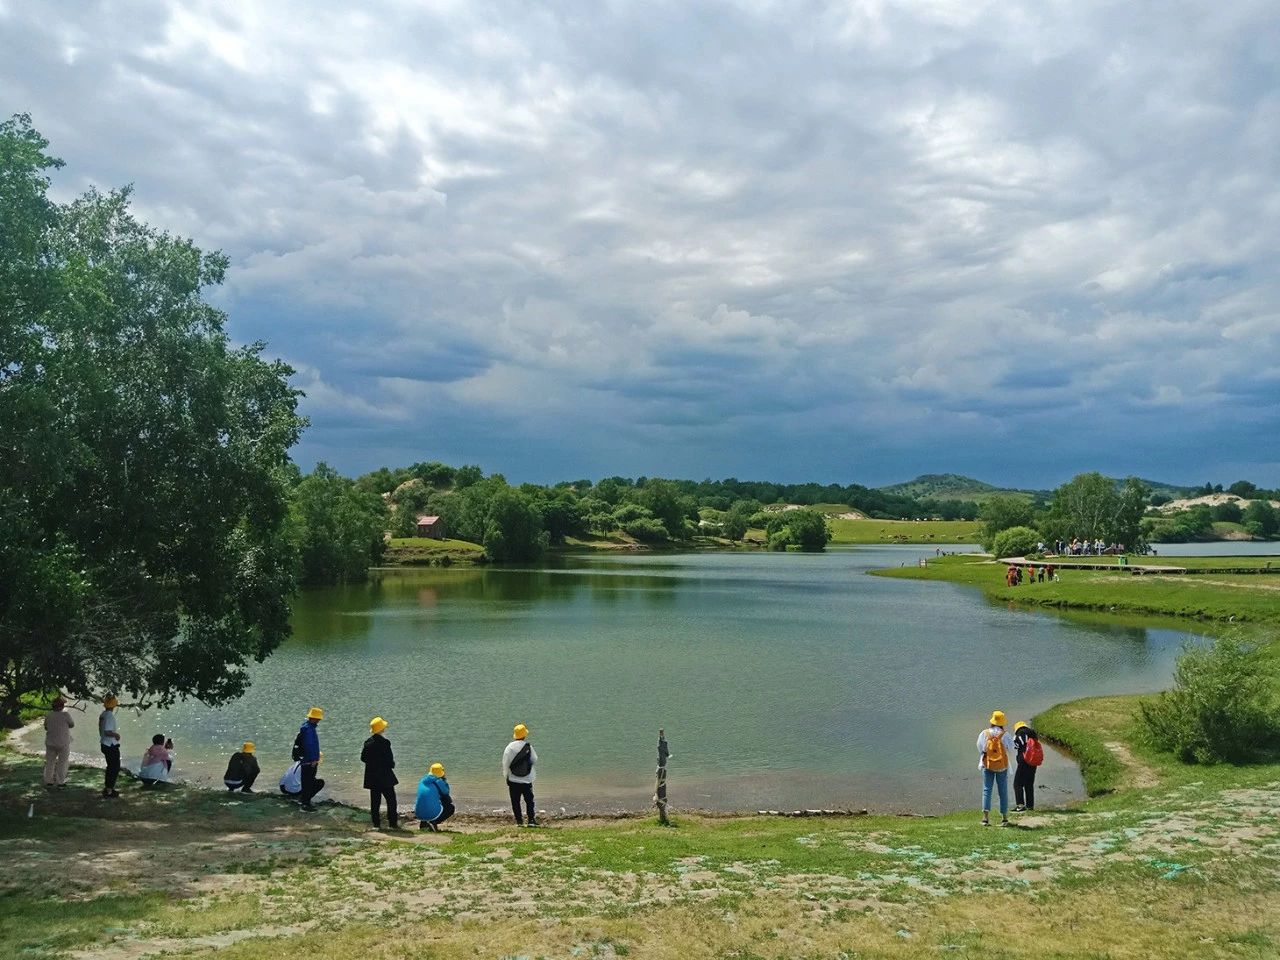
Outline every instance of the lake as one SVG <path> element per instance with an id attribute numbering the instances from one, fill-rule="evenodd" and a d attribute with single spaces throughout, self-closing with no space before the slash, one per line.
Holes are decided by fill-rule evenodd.
<path id="1" fill-rule="evenodd" d="M 989 602 L 974 588 L 868 576 L 868 569 L 914 563 L 933 547 L 872 545 L 811 555 L 758 552 L 574 556 L 549 569 L 431 568 L 380 571 L 366 584 L 305 592 L 295 604 L 294 637 L 254 672 L 254 684 L 243 700 L 215 710 L 193 702 L 140 717 L 121 716 L 125 758 L 134 767 L 152 732 L 170 733 L 177 743 L 176 774 L 200 783 L 219 783 L 227 754 L 244 739 L 256 740 L 265 788 L 274 791 L 305 710 L 315 703 L 327 711 L 320 730 L 329 795 L 363 802 L 358 756 L 370 716 L 385 716 L 398 761 L 402 800 L 432 761 L 442 761 L 464 810 L 502 809 L 504 793 L 498 761 L 515 721 L 526 722 L 539 753 L 538 805 L 554 811 L 641 809 L 651 804 L 658 727 L 667 728 L 672 807 L 735 810 L 823 807 L 932 811 L 977 806 L 976 737 L 994 706 L 1007 710 L 1011 723 L 1066 698 L 1157 689 L 1167 684 L 1178 649 L 1192 636 L 1179 630 L 1020 610 Z M 1074 766 L 1051 753 L 1041 774 L 1045 802 L 1079 796 L 1082 788 Z M 76 747 L 94 749 L 86 730 Z"/>

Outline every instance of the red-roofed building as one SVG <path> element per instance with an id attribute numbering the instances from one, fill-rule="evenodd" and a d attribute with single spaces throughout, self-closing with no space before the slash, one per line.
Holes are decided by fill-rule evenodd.
<path id="1" fill-rule="evenodd" d="M 442 520 L 439 516 L 424 516 L 417 517 L 417 536 L 435 539 L 443 539 L 445 538 Z"/>

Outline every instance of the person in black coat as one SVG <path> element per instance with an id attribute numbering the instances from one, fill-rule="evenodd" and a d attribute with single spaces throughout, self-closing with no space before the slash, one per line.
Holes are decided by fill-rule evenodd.
<path id="1" fill-rule="evenodd" d="M 391 829 L 398 829 L 398 817 L 394 787 L 399 782 L 394 772 L 395 763 L 391 743 L 381 735 L 388 725 L 382 717 L 375 717 L 370 723 L 371 736 L 364 742 L 361 759 L 365 766 L 364 785 L 370 792 L 370 808 L 372 824 L 375 829 L 381 829 L 380 809 L 382 801 L 386 801 L 388 821 Z"/>
<path id="2" fill-rule="evenodd" d="M 1015 811 L 1032 811 L 1035 807 L 1035 783 L 1037 766 L 1027 761 L 1026 753 L 1029 740 L 1039 740 L 1036 731 L 1023 721 L 1015 725 L 1014 741 L 1017 762 L 1014 778 Z"/>

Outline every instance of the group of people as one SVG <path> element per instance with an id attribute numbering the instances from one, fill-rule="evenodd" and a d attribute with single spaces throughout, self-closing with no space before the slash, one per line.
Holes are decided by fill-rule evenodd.
<path id="1" fill-rule="evenodd" d="M 1008 826 L 1008 774 L 1012 767 L 1015 811 L 1034 810 L 1036 773 L 1045 756 L 1037 734 L 1026 722 L 1015 723 L 1012 733 L 1006 732 L 1005 712 L 996 709 L 976 741 L 982 775 L 982 825 L 989 826 L 993 788 L 998 795 L 1002 826 Z M 384 804 L 390 830 L 401 828 L 395 788 L 399 784 L 391 741 L 383 735 L 390 724 L 379 716 L 372 718 L 360 755 L 364 768 L 363 786 L 370 793 L 370 816 L 374 829 L 381 829 Z M 280 792 L 298 801 L 303 811 L 315 811 L 313 800 L 326 784 L 317 774 L 322 758 L 318 728 L 325 715 L 320 707 L 311 707 L 293 742 L 292 762 L 279 781 Z M 507 785 L 516 826 L 537 827 L 534 792 L 537 758 L 526 725 L 518 722 L 501 757 L 501 773 Z M 65 787 L 74 722 L 62 697 L 56 698 L 44 720 L 46 735 L 45 786 L 51 790 Z M 437 831 L 456 811 L 444 766 L 437 760 L 419 781 L 413 810 L 422 830 Z M 112 695 L 105 698 L 98 722 L 100 748 L 106 762 L 102 797 L 119 797 L 116 786 L 120 768 L 120 737 L 115 711 L 120 701 Z M 230 757 L 223 780 L 228 792 L 252 793 L 260 771 L 254 742 L 247 741 Z M 156 733 L 141 762 L 139 776 L 145 788 L 167 781 L 172 770 L 173 740 Z"/>
<path id="2" fill-rule="evenodd" d="M 373 827 L 381 829 L 383 805 L 390 829 L 399 829 L 400 820 L 395 789 L 399 782 L 395 771 L 396 763 L 390 740 L 383 735 L 390 724 L 380 716 L 369 721 L 370 736 L 364 741 L 360 758 L 364 766 L 364 788 L 370 792 L 370 814 Z M 326 784 L 317 774 L 322 758 L 318 728 L 325 715 L 320 707 L 311 707 L 293 742 L 292 762 L 278 782 L 281 793 L 299 802 L 302 811 L 315 811 L 313 800 Z M 516 825 L 538 826 L 533 788 L 538 758 L 525 724 L 514 725 L 511 742 L 502 750 L 501 773 L 506 782 Z M 66 787 L 74 721 L 61 695 L 54 700 L 44 720 L 46 754 L 43 779 L 47 790 L 57 790 Z M 418 784 L 414 808 L 421 829 L 435 832 L 456 810 L 443 763 L 433 762 Z M 117 782 L 121 768 L 121 738 L 115 711 L 120 702 L 115 695 L 106 696 L 98 722 L 99 745 L 105 761 L 103 799 L 118 798 Z M 145 789 L 169 781 L 173 763 L 173 740 L 157 733 L 140 761 L 138 778 Z M 254 742 L 246 740 L 228 761 L 223 782 L 229 792 L 251 793 L 261 771 Z"/>
<path id="3" fill-rule="evenodd" d="M 360 757 L 364 770 L 363 786 L 370 794 L 370 817 L 374 829 L 381 829 L 383 806 L 390 829 L 400 829 L 400 819 L 395 788 L 399 783 L 391 741 L 384 735 L 390 723 L 378 715 L 369 722 L 370 735 L 363 743 Z M 313 800 L 326 783 L 316 775 L 323 756 L 320 747 L 318 726 L 325 717 L 322 708 L 312 706 L 293 744 L 292 763 L 280 780 L 280 792 L 297 799 L 303 811 L 314 811 Z M 512 740 L 503 751 L 501 769 L 508 788 L 516 826 L 537 826 L 533 787 L 536 777 L 537 754 L 529 740 L 526 724 L 518 723 L 513 728 Z M 429 771 L 418 783 L 414 808 L 421 829 L 438 832 L 441 825 L 455 813 L 456 808 L 443 764 L 437 761 L 430 764 Z M 253 743 L 247 742 L 230 759 L 224 781 L 229 791 L 252 792 L 252 786 L 259 772 Z"/>
<path id="4" fill-rule="evenodd" d="M 1051 582 L 1058 578 L 1053 564 L 1043 564 L 1038 567 L 1033 564 L 1025 568 L 1018 564 L 1009 564 L 1006 573 L 1006 584 L 1011 587 L 1020 585 L 1025 582 L 1029 583 L 1050 581 Z"/>
<path id="5" fill-rule="evenodd" d="M 1034 810 L 1036 773 L 1044 758 L 1043 748 L 1035 731 L 1025 722 L 1016 722 L 1012 735 L 1005 730 L 1006 718 L 1004 711 L 996 710 L 991 714 L 988 727 L 978 735 L 979 767 L 983 777 L 982 802 L 982 826 L 989 826 L 993 786 L 998 794 L 1002 828 L 1010 826 L 1008 815 L 1008 776 L 1010 767 L 1014 766 L 1014 788 L 1015 812 Z"/>
<path id="6" fill-rule="evenodd" d="M 1100 539 L 1083 539 L 1073 538 L 1069 541 L 1058 539 L 1053 545 L 1055 555 L 1064 556 L 1091 556 L 1114 555 L 1122 554 L 1126 552 L 1124 544 L 1116 543 L 1108 544 Z M 1045 545 L 1041 544 L 1041 552 L 1044 552 Z"/>

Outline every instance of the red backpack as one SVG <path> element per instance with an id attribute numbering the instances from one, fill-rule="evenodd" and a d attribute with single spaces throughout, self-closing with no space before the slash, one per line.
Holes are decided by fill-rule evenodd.
<path id="1" fill-rule="evenodd" d="M 1044 758 L 1044 752 L 1040 743 L 1037 739 L 1028 737 L 1023 752 L 1023 759 L 1025 763 L 1033 767 L 1037 767 L 1043 764 Z"/>

